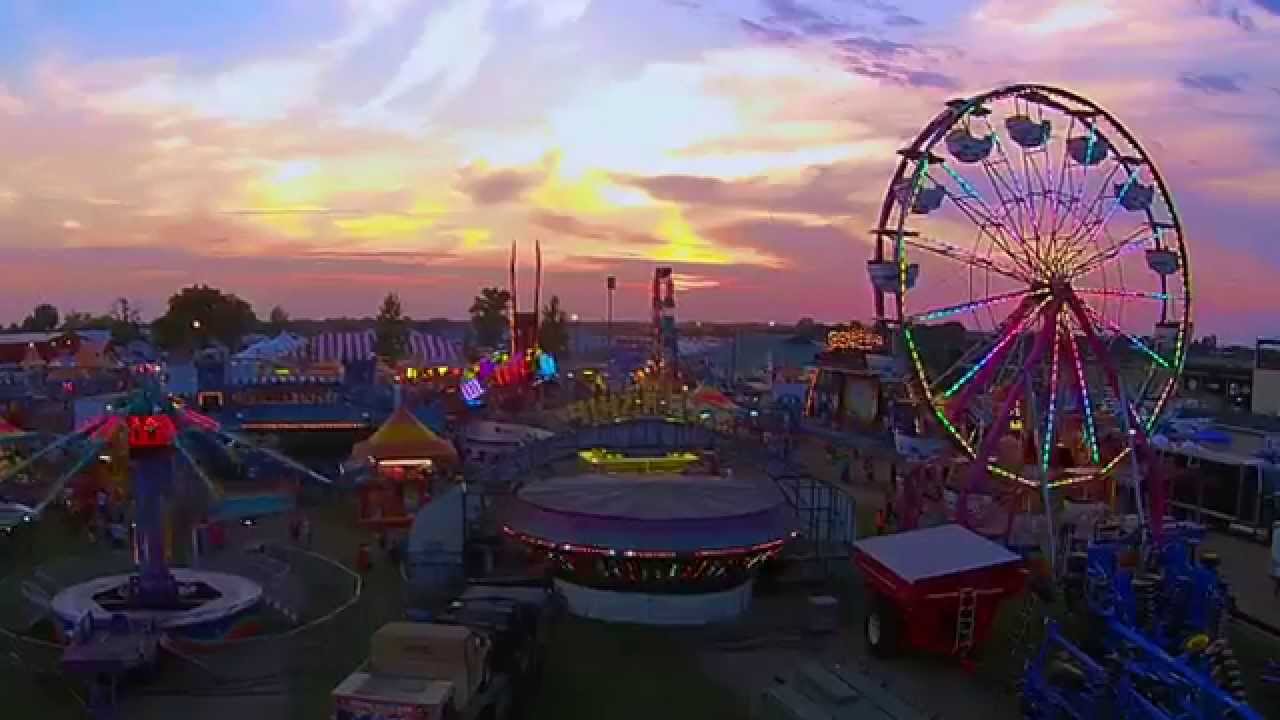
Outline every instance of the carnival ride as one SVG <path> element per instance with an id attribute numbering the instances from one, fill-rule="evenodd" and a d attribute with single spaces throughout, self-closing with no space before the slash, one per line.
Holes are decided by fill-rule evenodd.
<path id="1" fill-rule="evenodd" d="M 1134 135 L 1110 114 L 1082 96 L 1053 87 L 1020 83 L 949 103 L 904 150 L 883 203 L 869 270 L 880 320 L 899 331 L 912 376 L 914 399 L 955 450 L 960 464 L 905 494 L 902 514 L 913 524 L 932 508 L 990 536 L 1009 539 L 1017 519 L 1044 518 L 1031 532 L 1047 540 L 1050 560 L 1054 557 L 1053 506 L 1064 496 L 1115 501 L 1107 482 L 1123 471 L 1134 501 L 1127 506 L 1144 518 L 1163 518 L 1166 498 L 1147 439 L 1178 384 L 1190 334 L 1190 284 L 1184 234 L 1164 180 Z M 969 347 L 929 345 L 930 327 L 941 321 L 962 323 Z"/>
<path id="2" fill-rule="evenodd" d="M 56 473 L 42 500 L 32 506 L 32 520 L 64 495 L 63 489 L 86 468 L 100 466 L 107 470 L 87 475 L 94 494 L 110 493 L 98 503 L 111 506 L 127 495 L 134 499 L 133 545 L 138 574 L 100 578 L 64 589 L 52 599 L 51 608 L 66 631 L 74 630 L 87 612 L 99 623 L 109 622 L 113 615 L 136 613 L 163 629 L 197 625 L 224 618 L 219 607 L 230 615 L 252 605 L 257 594 L 248 580 L 196 578 L 193 570 L 171 570 L 173 527 L 170 506 L 178 500 L 200 495 L 206 515 L 216 516 L 224 496 L 223 486 L 206 471 L 212 452 L 227 453 L 231 444 L 263 452 L 294 470 L 328 483 L 328 479 L 273 451 L 253 445 L 219 429 L 217 423 L 150 389 L 136 391 L 123 403 L 74 432 L 57 440 L 9 471 L 9 475 L 25 471 L 58 449 L 68 450 L 60 458 L 67 467 Z M 177 470 L 181 459 L 199 481 L 196 489 L 178 481 Z M 223 593 L 223 584 L 233 589 Z M 88 512 L 106 510 L 101 506 Z"/>
<path id="3" fill-rule="evenodd" d="M 34 522 L 72 486 L 71 508 L 111 516 L 112 525 L 125 525 L 124 497 L 132 498 L 131 533 L 135 573 L 101 575 L 54 591 L 46 608 L 59 636 L 67 642 L 62 664 L 68 674 L 88 676 L 92 690 L 91 711 L 110 717 L 114 702 L 117 679 L 154 661 L 156 644 L 163 637 L 198 640 L 235 637 L 249 626 L 241 622 L 264 598 L 264 589 L 256 580 L 234 573 L 175 566 L 176 508 L 204 508 L 196 514 L 216 518 L 224 502 L 223 487 L 206 468 L 235 460 L 231 446 L 260 452 L 291 469 L 327 483 L 328 479 L 273 451 L 258 447 L 222 430 L 216 422 L 149 386 L 135 391 L 74 432 L 46 445 L 0 478 L 0 483 L 17 473 L 32 471 L 49 477 L 43 498 L 32 507 L 29 520 Z M 76 499 L 87 492 L 78 486 L 88 484 L 90 499 Z M 46 462 L 55 467 L 49 472 L 39 464 Z"/>
<path id="4" fill-rule="evenodd" d="M 1026 555 L 1042 554 L 1044 575 L 1031 574 L 1035 597 L 1050 598 L 1058 589 L 1088 620 L 1087 640 L 1077 647 L 1054 622 L 1022 678 L 1026 717 L 1251 718 L 1225 630 L 1234 604 L 1211 555 L 1197 556 L 1200 529 L 1168 521 L 1164 472 L 1151 440 L 1179 383 L 1191 331 L 1188 263 L 1184 234 L 1164 179 L 1136 138 L 1116 118 L 1082 96 L 1050 86 L 1018 84 L 950 102 L 903 151 L 880 213 L 874 257 L 867 263 L 881 326 L 895 335 L 909 370 L 911 396 L 919 411 L 910 446 L 930 453 L 902 453 L 910 466 L 896 494 L 900 530 L 954 522 Z M 913 646 L 952 652 L 980 640 L 984 605 L 976 600 L 941 609 L 945 621 L 907 636 Z M 864 550 L 854 553 L 879 601 L 867 617 L 906 617 L 912 599 Z M 953 578 L 978 556 L 971 552 L 937 572 Z M 950 588 L 962 598 L 981 588 L 976 580 Z M 997 595 L 1017 590 L 1010 582 Z"/>
<path id="5" fill-rule="evenodd" d="M 557 588 L 574 614 L 611 621 L 677 625 L 700 624 L 737 617 L 749 604 L 754 574 L 762 562 L 777 554 L 793 535 L 794 520 L 789 506 L 776 488 L 758 483 L 711 475 L 601 475 L 589 474 L 541 480 L 519 490 L 504 516 L 504 532 L 550 562 Z"/>
<path id="6" fill-rule="evenodd" d="M 509 343 L 508 348 L 496 349 L 462 372 L 458 390 L 469 407 L 478 407 L 485 403 L 486 396 L 497 396 L 501 404 L 518 407 L 527 402 L 530 391 L 541 383 L 556 378 L 559 370 L 556 358 L 541 348 L 539 341 L 539 321 L 542 274 L 541 243 L 535 243 L 535 274 L 532 312 L 519 312 L 516 269 L 517 261 L 517 245 L 513 242 L 511 247 L 509 277 L 511 296 Z"/>
<path id="7" fill-rule="evenodd" d="M 651 296 L 653 344 L 650 366 L 660 380 L 669 385 L 678 382 L 680 374 L 676 317 L 675 285 L 672 267 L 656 267 L 654 274 Z"/>

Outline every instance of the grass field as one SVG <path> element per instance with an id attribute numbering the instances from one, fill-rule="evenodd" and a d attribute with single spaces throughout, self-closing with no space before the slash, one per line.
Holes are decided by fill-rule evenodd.
<path id="1" fill-rule="evenodd" d="M 605 624 L 567 617 L 557 630 L 548 659 L 544 681 L 528 717 L 532 720 L 638 720 L 745 719 L 748 710 L 740 697 L 710 679 L 700 666 L 694 649 L 683 631 Z M 287 718 L 312 719 L 328 717 L 331 689 L 367 657 L 369 635 L 383 623 L 403 617 L 402 594 L 397 571 L 380 562 L 366 578 L 360 601 L 324 628 L 295 637 L 282 646 Z M 0 638 L 0 696 L 5 717 L 71 720 L 84 714 L 69 685 L 50 670 L 56 666 L 56 654 L 50 663 L 32 662 L 30 654 L 12 655 L 13 648 Z M 0 544 L 0 576 L 20 577 L 48 561 L 73 559 L 79 565 L 106 563 L 109 551 L 70 529 L 56 513 Z M 315 550 L 350 566 L 357 546 L 369 534 L 355 524 L 353 507 L 338 496 L 308 510 L 315 530 Z M 1233 640 L 1250 686 L 1250 697 L 1261 716 L 1280 718 L 1280 693 L 1258 683 L 1258 673 L 1268 656 L 1280 656 L 1280 642 L 1241 627 Z M 1016 674 L 1008 642 L 1017 619 L 1016 604 L 1008 605 L 998 621 L 998 639 L 989 646 L 979 677 L 988 682 L 1005 682 Z M 872 528 L 870 504 L 858 504 L 858 522 L 863 535 Z M 0 596 L 0 618 L 12 617 L 6 604 L 18 596 L 8 586 Z M 847 613 L 858 618 L 860 587 L 850 587 Z M 231 714 L 239 720 L 265 716 L 251 711 Z M 203 703 L 212 709 L 217 702 L 212 697 Z M 211 716 L 192 711 L 191 719 Z"/>
<path id="2" fill-rule="evenodd" d="M 747 717 L 747 709 L 727 690 L 714 685 L 698 667 L 695 656 L 676 635 L 682 631 L 608 624 L 569 617 L 559 627 L 550 651 L 543 685 L 529 716 L 530 720 L 655 720 L 734 720 Z"/>
<path id="3" fill-rule="evenodd" d="M 52 720 L 68 720 L 82 717 L 82 706 L 73 688 L 53 672 L 57 654 L 49 651 L 34 651 L 30 646 L 14 644 L 7 636 L 0 636 L 0 692 L 6 716 Z M 16 586 L 18 579 L 26 576 L 38 566 L 54 559 L 65 560 L 79 559 L 88 566 L 110 554 L 106 547 L 89 543 L 85 534 L 74 530 L 54 511 L 44 521 L 16 528 L 13 534 L 0 541 L 0 576 L 4 584 L 0 588 L 0 620 L 9 631 L 8 622 L 22 614 L 16 603 L 22 602 Z"/>

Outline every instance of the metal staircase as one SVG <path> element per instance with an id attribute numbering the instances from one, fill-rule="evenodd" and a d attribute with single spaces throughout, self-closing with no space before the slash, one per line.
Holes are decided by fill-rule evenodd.
<path id="1" fill-rule="evenodd" d="M 956 636 L 954 650 L 958 656 L 966 656 L 973 648 L 976 623 L 976 615 L 978 599 L 976 591 L 972 588 L 965 588 L 960 591 L 956 627 Z"/>

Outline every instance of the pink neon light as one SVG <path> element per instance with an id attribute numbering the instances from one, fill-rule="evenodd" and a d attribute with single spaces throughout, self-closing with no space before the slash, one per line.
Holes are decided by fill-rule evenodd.
<path id="1" fill-rule="evenodd" d="M 1022 315 L 1011 328 L 979 364 L 977 373 L 973 373 L 972 382 L 963 388 L 962 392 L 947 409 L 949 417 L 957 417 L 961 416 L 969 401 L 978 388 L 985 385 L 991 368 L 998 364 L 1001 359 L 991 362 L 997 353 L 1002 353 L 1012 340 L 1020 335 L 1050 300 L 1045 298 L 1038 306 Z M 967 381 L 967 377 L 963 377 L 957 382 L 957 386 Z M 1029 306 L 1024 305 L 1018 309 L 1023 310 Z"/>
<path id="2" fill-rule="evenodd" d="M 977 461 L 972 464 L 968 480 L 959 493 L 957 508 L 957 522 L 969 528 L 968 496 L 988 474 L 987 461 L 1007 425 L 1009 416 L 1016 402 L 1021 398 L 1026 383 L 1016 380 L 998 412 L 994 415 L 992 424 L 983 438 L 975 457 Z M 1045 315 L 1044 328 L 1041 330 L 1022 370 L 1023 375 L 1038 363 L 1051 337 L 1056 333 L 1057 317 L 1063 302 L 1054 300 L 1051 308 Z"/>

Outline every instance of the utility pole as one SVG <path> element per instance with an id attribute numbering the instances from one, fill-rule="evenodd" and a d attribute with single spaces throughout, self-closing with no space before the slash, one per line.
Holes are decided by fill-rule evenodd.
<path id="1" fill-rule="evenodd" d="M 606 280 L 607 301 L 606 326 L 606 388 L 610 386 L 612 382 L 613 363 L 612 342 L 612 332 L 614 297 L 617 285 L 617 276 L 609 275 Z"/>

